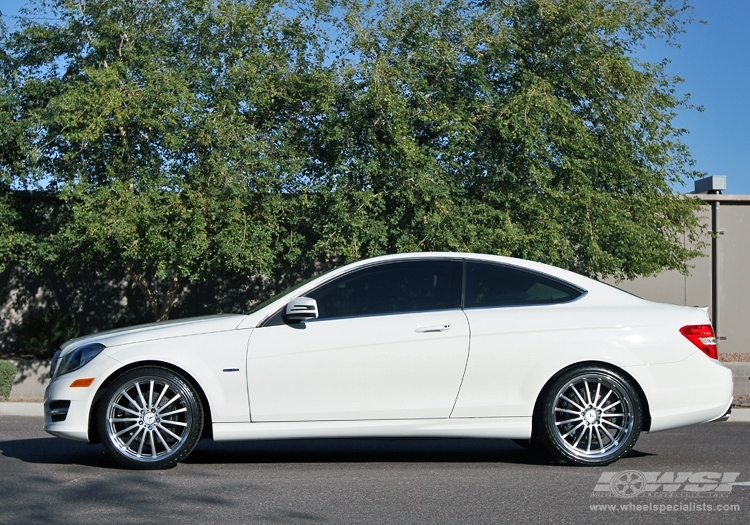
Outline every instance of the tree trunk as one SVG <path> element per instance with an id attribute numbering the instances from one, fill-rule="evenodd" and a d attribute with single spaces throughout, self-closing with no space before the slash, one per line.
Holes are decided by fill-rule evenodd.
<path id="1" fill-rule="evenodd" d="M 153 314 L 155 322 L 168 321 L 171 310 L 175 303 L 177 295 L 180 289 L 180 282 L 179 278 L 175 277 L 171 279 L 168 289 L 162 301 L 154 292 L 147 279 L 144 274 L 136 272 L 131 265 L 126 269 L 129 276 L 145 296 L 147 303 Z"/>

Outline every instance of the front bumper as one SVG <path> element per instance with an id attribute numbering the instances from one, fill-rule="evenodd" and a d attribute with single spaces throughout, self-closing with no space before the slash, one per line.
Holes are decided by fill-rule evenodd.
<path id="1" fill-rule="evenodd" d="M 45 431 L 56 436 L 74 440 L 86 442 L 90 442 L 89 429 L 90 412 L 97 393 L 102 384 L 112 371 L 118 367 L 119 363 L 103 354 L 101 354 L 78 370 L 53 379 L 49 384 L 45 392 L 44 405 Z M 73 387 L 69 386 L 77 379 L 90 378 L 95 378 L 93 383 L 88 387 Z"/>

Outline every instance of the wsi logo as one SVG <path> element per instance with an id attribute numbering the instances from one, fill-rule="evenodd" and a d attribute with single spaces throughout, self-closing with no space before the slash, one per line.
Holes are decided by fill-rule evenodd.
<path id="1" fill-rule="evenodd" d="M 628 470 L 619 472 L 606 472 L 602 473 L 594 489 L 594 493 L 608 492 L 617 497 L 626 498 L 634 497 L 644 493 L 661 492 L 673 493 L 678 492 L 698 493 L 703 492 L 731 492 L 733 486 L 750 486 L 750 481 L 737 482 L 740 472 L 643 472 L 635 470 Z"/>

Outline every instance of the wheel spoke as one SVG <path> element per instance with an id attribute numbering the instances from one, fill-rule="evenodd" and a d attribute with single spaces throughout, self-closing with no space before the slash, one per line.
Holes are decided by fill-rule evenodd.
<path id="1" fill-rule="evenodd" d="M 611 442 L 615 445 L 617 445 L 619 441 L 609 432 L 607 428 L 602 425 L 601 427 L 600 425 L 601 430 L 607 435 Z"/>
<path id="2" fill-rule="evenodd" d="M 143 447 L 146 440 L 146 431 L 144 427 L 144 429 L 143 436 L 139 443 L 137 454 L 138 457 L 142 457 L 143 451 Z"/>
<path id="3" fill-rule="evenodd" d="M 115 434 L 113 434 L 117 437 L 139 426 L 137 423 L 136 423 L 122 430 L 121 430 Z"/>
<path id="4" fill-rule="evenodd" d="M 599 425 L 598 425 L 593 428 L 596 432 L 597 441 L 599 445 L 599 451 L 603 451 L 605 448 L 601 435 L 599 431 Z"/>
<path id="5" fill-rule="evenodd" d="M 137 431 L 132 435 L 128 441 L 124 444 L 126 448 L 129 448 L 130 444 L 134 441 L 141 431 L 145 430 L 145 428 L 143 427 L 139 427 Z"/>
<path id="6" fill-rule="evenodd" d="M 182 413 L 187 411 L 187 408 L 184 407 L 164 414 L 160 414 L 161 417 L 164 418 L 175 414 Z"/>
<path id="7" fill-rule="evenodd" d="M 159 431 L 158 427 L 154 428 L 153 432 L 157 435 L 163 446 L 166 450 L 167 452 L 171 451 L 171 448 L 167 443 L 160 432 Z"/>
<path id="8" fill-rule="evenodd" d="M 165 427 L 161 424 L 157 424 L 156 426 L 178 441 L 182 439 L 182 438 Z"/>
<path id="9" fill-rule="evenodd" d="M 586 404 L 586 402 L 580 394 L 578 390 L 578 389 L 573 386 L 571 386 L 571 388 L 581 402 L 581 403 L 584 407 Z"/>
<path id="10" fill-rule="evenodd" d="M 573 448 L 577 447 L 581 440 L 585 435 L 586 431 L 586 427 L 583 427 L 580 434 L 579 434 L 577 438 L 572 445 Z"/>
<path id="11" fill-rule="evenodd" d="M 140 410 L 144 408 L 146 408 L 140 405 L 134 400 L 130 397 L 126 391 L 123 391 L 122 394 L 136 409 L 136 410 Z"/>
<path id="12" fill-rule="evenodd" d="M 605 423 L 624 432 L 625 430 L 626 432 L 626 428 L 615 424 L 611 422 L 606 420 L 602 420 L 602 423 Z"/>
<path id="13" fill-rule="evenodd" d="M 560 396 L 561 399 L 563 399 L 577 408 L 581 411 L 584 410 L 584 407 L 578 404 L 563 394 L 563 395 Z"/>
<path id="14" fill-rule="evenodd" d="M 149 395 L 148 408 L 152 408 L 153 406 L 152 402 L 153 402 L 154 385 L 154 381 L 152 380 L 150 381 L 149 390 Z"/>
<path id="15" fill-rule="evenodd" d="M 114 403 L 113 406 L 114 407 L 125 412 L 132 414 L 136 416 L 140 416 L 140 413 L 132 410 L 116 403 Z"/>
<path id="16" fill-rule="evenodd" d="M 584 388 L 586 395 L 587 400 L 587 404 L 590 405 L 592 404 L 591 394 L 588 382 L 584 380 Z"/>
<path id="17" fill-rule="evenodd" d="M 161 424 L 167 424 L 184 427 L 188 427 L 186 422 L 167 420 L 163 420 L 162 419 Z"/>
<path id="18" fill-rule="evenodd" d="M 601 411 L 604 412 L 608 411 L 611 408 L 621 403 L 621 402 L 622 401 L 618 400 L 613 403 L 609 405 L 605 408 L 602 408 Z"/>
<path id="19" fill-rule="evenodd" d="M 613 390 L 609 389 L 606 395 L 602 398 L 600 402 L 598 403 L 597 408 L 601 409 L 601 408 L 607 400 L 612 393 L 612 391 Z"/>
<path id="20" fill-rule="evenodd" d="M 582 417 L 579 416 L 579 417 L 572 419 L 556 422 L 555 424 L 559 426 L 560 425 L 568 424 L 571 423 L 582 420 Z"/>
<path id="21" fill-rule="evenodd" d="M 155 458 L 157 457 L 155 441 L 154 436 L 154 432 L 151 430 L 149 433 L 151 444 L 152 457 Z"/>
<path id="22" fill-rule="evenodd" d="M 165 384 L 157 400 L 153 406 L 158 407 L 162 399 L 168 390 L 170 385 L 166 384 Z"/>
<path id="23" fill-rule="evenodd" d="M 570 414 L 579 415 L 580 415 L 580 411 L 576 411 L 562 408 L 555 408 L 555 411 L 558 412 L 562 412 Z"/>
<path id="24" fill-rule="evenodd" d="M 591 427 L 587 427 L 586 429 L 588 432 L 588 438 L 586 441 L 586 452 L 591 452 Z"/>
<path id="25" fill-rule="evenodd" d="M 120 423 L 138 421 L 141 419 L 137 417 L 135 418 L 116 418 L 112 417 L 107 420 L 111 423 Z"/>
<path id="26" fill-rule="evenodd" d="M 576 430 L 584 425 L 584 422 L 582 421 L 572 429 L 565 434 L 560 437 L 565 438 Z"/>
<path id="27" fill-rule="evenodd" d="M 140 399 L 142 403 L 142 407 L 147 410 L 148 406 L 142 392 L 140 383 L 136 383 L 135 385 L 139 398 Z"/>
<path id="28" fill-rule="evenodd" d="M 180 394 L 177 394 L 165 404 L 156 411 L 157 414 L 161 414 L 161 411 L 168 407 L 170 405 L 181 397 Z"/>
<path id="29" fill-rule="evenodd" d="M 600 390 L 602 385 L 601 382 L 597 382 L 597 387 L 593 403 L 593 404 L 596 408 L 598 400 L 600 396 Z"/>

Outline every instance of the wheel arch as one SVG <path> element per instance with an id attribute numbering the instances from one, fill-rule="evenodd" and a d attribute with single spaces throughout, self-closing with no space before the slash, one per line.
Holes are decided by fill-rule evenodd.
<path id="1" fill-rule="evenodd" d="M 640 401 L 644 409 L 642 416 L 643 419 L 642 430 L 646 431 L 650 431 L 651 421 L 650 408 L 648 400 L 642 387 L 634 377 L 622 368 L 607 362 L 597 361 L 580 361 L 569 365 L 560 370 L 548 379 L 538 394 L 535 402 L 532 420 L 532 437 L 537 431 L 537 426 L 540 422 L 541 418 L 540 413 L 545 395 L 553 383 L 563 374 L 574 368 L 585 366 L 599 367 L 612 370 L 620 374 L 632 384 L 635 388 Z"/>
<path id="2" fill-rule="evenodd" d="M 107 389 L 117 378 L 130 371 L 137 368 L 147 366 L 155 366 L 167 369 L 182 376 L 194 388 L 200 399 L 203 409 L 203 433 L 201 438 L 207 438 L 212 439 L 212 420 L 210 404 L 206 395 L 202 388 L 192 375 L 182 368 L 167 362 L 155 360 L 147 360 L 130 363 L 118 369 L 107 377 L 101 384 L 94 395 L 94 399 L 89 410 L 88 429 L 88 435 L 89 443 L 100 443 L 101 439 L 98 433 L 96 425 L 96 418 L 97 406 Z"/>

